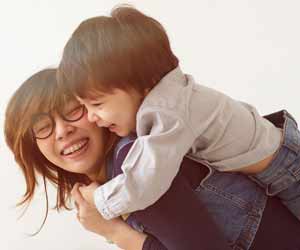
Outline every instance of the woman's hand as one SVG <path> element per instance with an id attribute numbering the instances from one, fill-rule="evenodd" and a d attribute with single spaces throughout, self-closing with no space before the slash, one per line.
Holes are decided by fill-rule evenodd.
<path id="1" fill-rule="evenodd" d="M 79 190 L 82 196 L 91 206 L 95 204 L 94 201 L 94 193 L 96 189 L 100 186 L 97 182 L 91 182 L 90 184 L 86 186 L 81 184 L 79 184 Z"/>
<path id="2" fill-rule="evenodd" d="M 97 210 L 94 204 L 92 199 L 91 184 L 89 186 L 85 186 L 82 184 L 76 183 L 72 189 L 71 194 L 75 202 L 77 208 L 78 214 L 77 212 L 77 217 L 80 222 L 86 230 L 99 234 L 105 237 L 107 237 L 113 233 L 113 232 L 120 223 L 120 219 L 109 220 L 105 220 Z"/>
<path id="3" fill-rule="evenodd" d="M 87 201 L 82 194 L 89 194 L 91 189 L 90 185 L 88 186 L 83 186 L 82 184 L 76 183 L 72 189 L 71 194 L 75 202 L 78 211 L 77 216 L 78 219 L 85 229 L 100 235 L 107 239 L 111 240 L 121 248 L 127 250 L 127 249 L 134 250 L 141 250 L 145 239 L 146 239 L 146 235 L 142 233 L 136 231 L 119 218 L 109 220 L 105 220 L 98 211 L 93 203 Z"/>

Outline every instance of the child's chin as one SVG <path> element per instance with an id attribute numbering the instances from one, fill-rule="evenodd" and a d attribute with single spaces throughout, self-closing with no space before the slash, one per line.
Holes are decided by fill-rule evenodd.
<path id="1" fill-rule="evenodd" d="M 129 135 L 129 133 L 115 132 L 116 135 L 120 137 L 125 137 Z"/>
<path id="2" fill-rule="evenodd" d="M 115 131 L 115 134 L 119 136 L 120 137 L 125 137 L 129 135 L 131 133 L 127 131 L 122 131 L 118 130 L 120 131 Z"/>

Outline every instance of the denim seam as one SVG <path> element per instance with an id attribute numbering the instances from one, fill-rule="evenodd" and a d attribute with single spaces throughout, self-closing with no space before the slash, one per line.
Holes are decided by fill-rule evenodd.
<path id="1" fill-rule="evenodd" d="M 264 187 L 268 189 L 268 186 L 272 183 L 274 179 L 280 178 L 281 176 L 286 174 L 288 171 L 288 173 L 296 178 L 298 177 L 298 175 L 297 171 L 293 172 L 293 170 L 289 168 L 277 171 L 272 168 L 272 165 L 277 165 L 281 164 L 278 160 L 278 156 L 283 154 L 287 155 L 283 158 L 285 158 L 285 165 L 291 165 L 295 161 L 295 157 L 297 153 L 299 151 L 298 147 L 291 143 L 290 142 L 287 137 L 286 132 L 288 128 L 287 127 L 287 126 L 291 126 L 296 124 L 295 120 L 289 115 L 287 111 L 284 111 L 285 120 L 283 126 L 283 139 L 280 145 L 279 149 L 275 154 L 267 169 L 261 173 L 254 175 L 250 175 L 248 176 L 252 179 L 257 179 L 259 184 Z M 270 175 L 273 175 L 272 178 L 269 178 Z M 267 193 L 269 192 L 266 189 Z"/>
<path id="2" fill-rule="evenodd" d="M 236 205 L 236 207 L 241 208 L 239 209 L 245 210 L 249 208 L 250 207 L 247 202 L 243 200 L 236 196 L 229 194 L 226 193 L 221 191 L 217 188 L 214 186 L 210 184 L 207 184 L 203 185 L 199 185 L 196 189 L 196 191 L 200 191 L 202 188 L 212 192 L 219 196 L 220 196 L 225 199 L 232 202 L 232 203 Z"/>
<path id="3" fill-rule="evenodd" d="M 236 244 L 233 249 L 237 250 L 240 249 L 248 250 L 251 246 L 256 234 L 261 221 L 262 215 L 266 205 L 266 200 L 268 199 L 264 196 L 260 195 L 255 201 L 253 206 L 249 214 L 248 212 L 247 221 L 244 227 L 236 241 Z M 254 209 L 257 207 L 261 207 L 261 209 Z"/>

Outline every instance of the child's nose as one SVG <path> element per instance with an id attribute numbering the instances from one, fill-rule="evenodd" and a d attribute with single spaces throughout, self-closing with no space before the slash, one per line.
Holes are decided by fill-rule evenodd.
<path id="1" fill-rule="evenodd" d="M 93 112 L 92 111 L 88 111 L 88 121 L 94 123 L 92 122 L 96 122 L 101 119 L 100 118 L 100 117 Z"/>

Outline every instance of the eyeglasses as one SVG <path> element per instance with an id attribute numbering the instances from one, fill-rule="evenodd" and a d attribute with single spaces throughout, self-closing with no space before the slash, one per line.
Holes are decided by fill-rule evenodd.
<path id="1" fill-rule="evenodd" d="M 34 137 L 36 139 L 45 139 L 49 137 L 53 133 L 55 126 L 55 121 L 53 117 L 50 113 L 39 113 L 33 117 L 31 129 Z M 61 113 L 59 114 L 64 121 L 69 122 L 74 122 L 79 120 L 83 117 L 86 112 L 85 106 L 83 105 L 78 105 L 63 114 Z"/>

